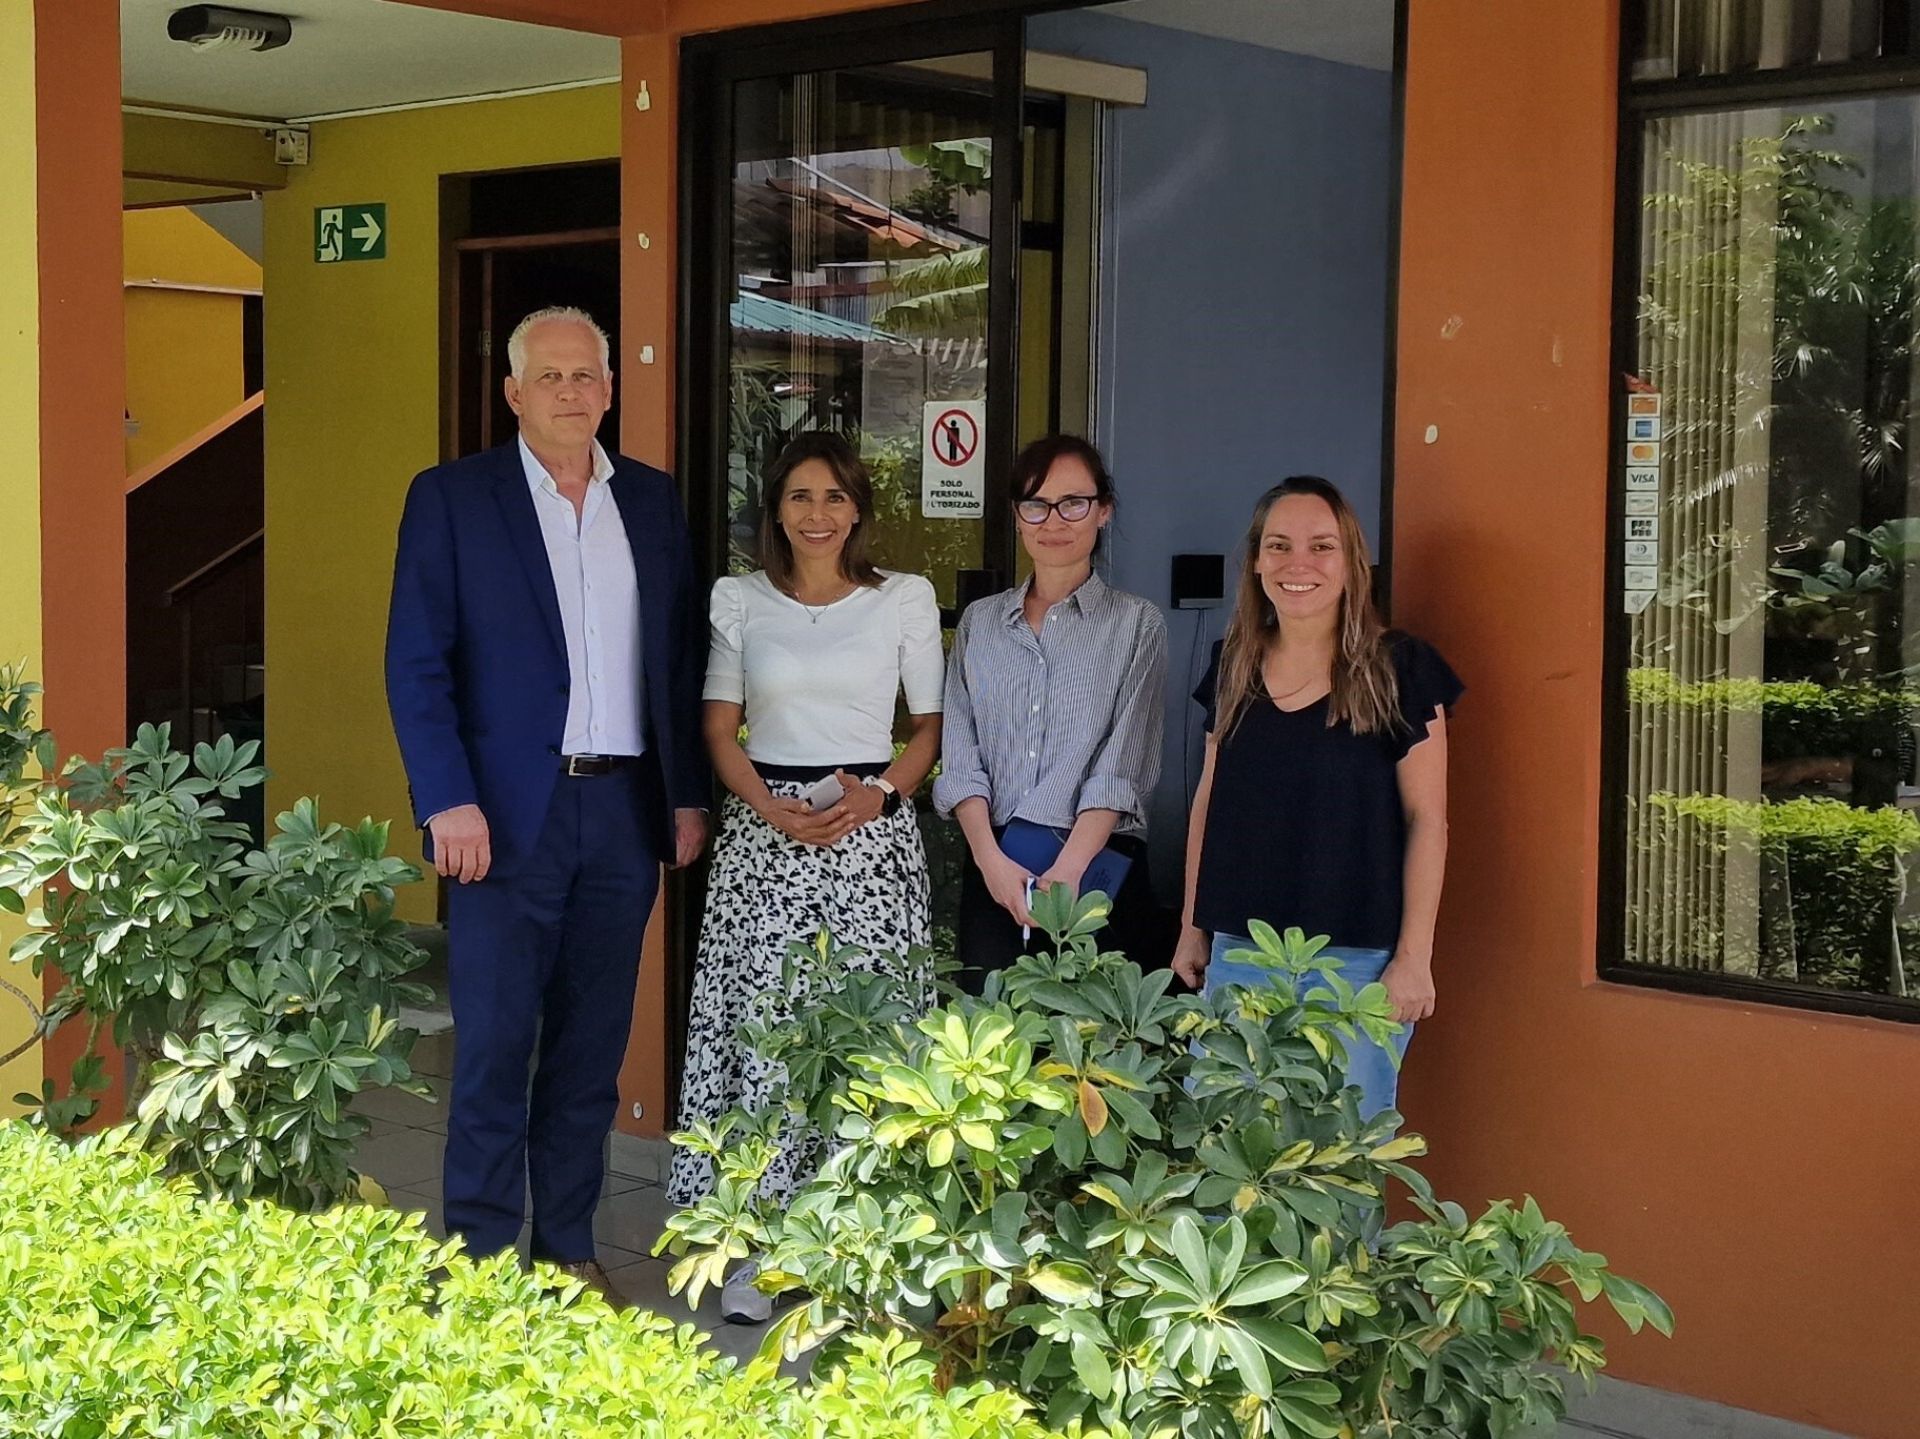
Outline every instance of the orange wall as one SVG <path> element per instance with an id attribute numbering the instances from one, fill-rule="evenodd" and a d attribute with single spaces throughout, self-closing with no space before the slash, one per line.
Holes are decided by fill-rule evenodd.
<path id="1" fill-rule="evenodd" d="M 401 0 L 424 7 L 610 35 L 629 35 L 660 28 L 666 0 Z"/>
<path id="2" fill-rule="evenodd" d="M 877 8 L 902 3 L 902 0 L 665 0 L 668 13 L 668 28 L 677 34 L 745 27 Z"/>
<path id="3" fill-rule="evenodd" d="M 118 25 L 114 9 L 36 0 L 36 88 L 41 155 L 37 191 L 39 245 L 42 485 L 47 717 L 66 750 L 98 751 L 123 739 L 125 705 L 121 634 L 124 610 L 123 434 L 124 378 L 110 339 L 122 331 L 122 265 Z"/>
<path id="4" fill-rule="evenodd" d="M 1464 1199 L 1531 1192 L 1579 1238 L 1663 1292 L 1678 1312 L 1678 1338 L 1618 1342 L 1615 1371 L 1624 1377 L 1878 1439 L 1910 1435 L 1920 1304 L 1920 1232 L 1908 1215 L 1920 1182 L 1913 1117 L 1920 1112 L 1920 1028 L 1670 995 L 1595 981 L 1603 611 L 1615 106 L 1615 4 L 1543 5 L 1536 0 L 1418 0 L 1409 37 L 1394 520 L 1396 620 L 1436 640 L 1469 683 L 1453 746 L 1453 855 L 1439 938 L 1440 1008 L 1410 1052 L 1406 1109 L 1436 1149 L 1428 1169 L 1443 1192 Z"/>
<path id="5" fill-rule="evenodd" d="M 39 277 L 40 465 L 45 724 L 56 732 L 62 751 L 97 755 L 125 738 L 123 426 L 125 364 L 115 348 L 122 331 L 121 137 L 118 8 L 35 0 L 35 51 L 38 165 L 36 193 Z M 47 1071 L 63 1084 L 79 1043 L 71 1024 L 46 1045 Z"/>
<path id="6" fill-rule="evenodd" d="M 621 390 L 621 448 L 626 455 L 671 471 L 675 460 L 674 416 L 678 294 L 676 177 L 677 173 L 678 43 L 662 34 L 626 40 L 622 48 L 622 353 L 614 363 Z M 667 1108 L 668 1047 L 665 910 L 677 901 L 670 885 L 656 909 L 644 949 L 628 1053 L 620 1077 L 621 1100 L 616 1123 L 627 1132 L 659 1137 L 673 1130 L 675 1117 Z M 634 103 L 644 80 L 651 101 L 644 113 Z M 641 357 L 651 347 L 651 364 Z"/>
<path id="7" fill-rule="evenodd" d="M 402 0 L 407 3 L 438 9 L 607 34 L 629 36 L 689 33 L 742 27 L 902 3 L 898 0 Z"/>

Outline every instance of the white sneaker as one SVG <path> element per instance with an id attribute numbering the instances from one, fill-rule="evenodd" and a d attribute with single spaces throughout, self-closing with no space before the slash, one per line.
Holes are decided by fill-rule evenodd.
<path id="1" fill-rule="evenodd" d="M 744 1325 L 766 1324 L 772 1314 L 773 1298 L 753 1286 L 759 1267 L 757 1261 L 748 1261 L 733 1273 L 722 1286 L 720 1302 L 721 1315 L 729 1323 Z"/>

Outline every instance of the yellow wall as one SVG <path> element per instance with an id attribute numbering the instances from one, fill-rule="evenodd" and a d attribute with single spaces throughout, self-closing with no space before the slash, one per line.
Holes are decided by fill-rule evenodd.
<path id="1" fill-rule="evenodd" d="M 0 5 L 0 136 L 0 191 L 13 201 L 0 208 L 0 434 L 7 436 L 9 463 L 0 467 L 0 655 L 6 663 L 26 657 L 31 674 L 40 674 L 42 650 L 41 619 L 38 315 L 35 140 L 36 132 L 33 15 L 30 5 Z M 0 1069 L 0 1117 L 18 1112 L 10 1097 L 24 1090 L 39 1090 L 43 1064 L 37 1047 Z M 0 1054 L 11 1049 L 31 1033 L 30 1017 L 14 995 L 0 990 Z M 11 965 L 3 953 L 19 932 L 18 920 L 0 910 L 0 976 L 32 993 L 37 987 L 26 966 Z"/>
<path id="2" fill-rule="evenodd" d="M 123 243 L 125 275 L 128 280 L 158 280 L 173 283 L 258 291 L 261 285 L 261 267 L 190 209 L 184 206 L 126 211 L 123 218 Z"/>
<path id="3" fill-rule="evenodd" d="M 132 474 L 214 422 L 245 398 L 243 380 L 242 299 L 239 295 L 144 287 L 131 282 L 125 293 L 127 409 L 139 428 L 126 442 L 126 469 Z M 192 212 L 184 207 L 128 211 L 124 217 L 124 275 L 128 281 L 260 291 L 262 268 Z"/>
<path id="4" fill-rule="evenodd" d="M 620 87 L 610 86 L 315 124 L 310 167 L 291 170 L 288 188 L 266 198 L 265 341 L 267 390 L 266 521 L 269 814 L 304 794 L 318 794 L 325 815 L 345 821 L 369 815 L 394 821 L 395 849 L 418 859 L 402 770 L 389 727 L 382 676 L 382 650 L 396 526 L 409 479 L 442 458 L 440 176 L 618 157 Z M 384 260 L 316 265 L 313 258 L 314 210 L 321 205 L 385 203 L 388 253 Z M 421 884 L 404 901 L 410 918 L 432 918 L 433 892 Z"/>

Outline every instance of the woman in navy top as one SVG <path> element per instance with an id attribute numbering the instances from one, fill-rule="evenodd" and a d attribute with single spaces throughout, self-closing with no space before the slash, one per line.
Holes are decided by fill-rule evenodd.
<path id="1" fill-rule="evenodd" d="M 1355 986 L 1383 981 L 1399 1021 L 1409 1026 L 1433 1012 L 1432 949 L 1446 858 L 1446 715 L 1464 688 L 1442 657 L 1419 638 L 1385 630 L 1373 606 L 1366 540 L 1349 505 L 1334 486 L 1317 477 L 1292 477 L 1262 495 L 1247 535 L 1234 616 L 1195 698 L 1208 707 L 1207 756 L 1190 818 L 1185 921 L 1173 967 L 1190 985 L 1261 984 L 1263 970 L 1223 959 L 1228 949 L 1251 947 L 1245 935 L 1252 919 L 1328 937 L 1344 978 Z M 1346 1077 L 1361 1089 L 1363 1117 L 1394 1107 L 1398 1080 L 1394 1058 L 1362 1036 L 1350 1044 Z"/>

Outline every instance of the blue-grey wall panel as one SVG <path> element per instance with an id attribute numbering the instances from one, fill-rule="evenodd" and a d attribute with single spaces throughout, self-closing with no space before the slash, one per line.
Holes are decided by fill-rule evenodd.
<path id="1" fill-rule="evenodd" d="M 1031 48 L 1143 68 L 1149 75 L 1148 105 L 1109 112 L 1098 438 L 1115 471 L 1122 506 L 1109 549 L 1112 582 L 1166 606 L 1172 553 L 1232 551 L 1260 491 L 1289 473 L 1321 473 L 1347 490 L 1377 544 L 1388 251 L 1392 79 L 1390 74 L 1087 12 L 1055 12 L 1029 21 Z M 1200 714 L 1186 697 L 1225 616 L 1219 611 L 1169 612 L 1172 641 L 1166 761 L 1150 825 L 1157 886 L 1170 903 L 1178 893 L 1188 795 L 1199 774 Z"/>

